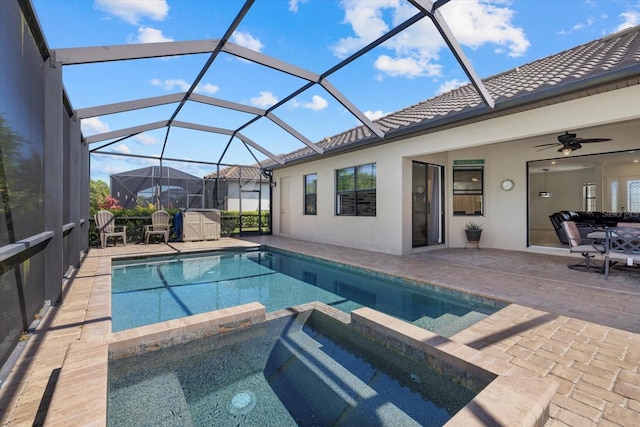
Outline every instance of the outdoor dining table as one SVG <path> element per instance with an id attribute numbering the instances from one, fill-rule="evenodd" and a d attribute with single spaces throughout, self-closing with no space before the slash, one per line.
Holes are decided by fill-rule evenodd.
<path id="1" fill-rule="evenodd" d="M 593 239 L 598 244 L 603 244 L 606 250 L 605 260 L 603 264 L 602 273 L 605 273 L 605 278 L 607 281 L 609 268 L 620 264 L 624 265 L 624 259 L 610 259 L 609 251 L 611 248 L 611 238 L 614 238 L 618 236 L 615 229 L 602 229 L 596 230 L 587 234 L 587 237 Z M 626 260 L 627 266 L 633 266 L 634 262 L 634 257 L 630 254 Z"/>

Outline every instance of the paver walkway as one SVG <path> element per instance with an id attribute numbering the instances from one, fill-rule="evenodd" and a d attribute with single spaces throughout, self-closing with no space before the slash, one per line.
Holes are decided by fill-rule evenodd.
<path id="1" fill-rule="evenodd" d="M 104 258 L 117 255 L 140 253 L 178 252 L 232 246 L 244 246 L 260 243 L 360 266 L 508 301 L 514 304 L 454 336 L 453 339 L 541 375 L 556 379 L 561 386 L 552 403 L 550 426 L 615 426 L 639 426 L 640 419 L 640 273 L 615 272 L 607 282 L 598 274 L 569 270 L 566 265 L 578 259 L 555 255 L 482 249 L 444 249 L 404 257 L 268 236 L 250 239 L 223 239 L 218 242 L 201 242 L 143 245 L 91 250 L 73 280 L 66 285 L 64 304 L 51 308 L 44 316 L 37 331 L 27 342 L 21 357 L 14 366 L 10 376 L 0 389 L 0 426 L 22 426 L 43 425 L 48 402 L 68 344 L 89 334 L 104 333 L 89 314 L 89 296 L 110 271 L 104 271 Z"/>

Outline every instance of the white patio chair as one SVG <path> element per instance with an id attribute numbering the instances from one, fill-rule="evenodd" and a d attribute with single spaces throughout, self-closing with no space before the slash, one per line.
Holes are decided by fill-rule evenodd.
<path id="1" fill-rule="evenodd" d="M 126 226 L 119 225 L 115 225 L 115 215 L 109 211 L 105 210 L 101 210 L 94 215 L 94 219 L 99 232 L 101 247 L 105 248 L 109 237 L 114 237 L 114 247 L 116 244 L 115 238 L 120 237 L 122 238 L 124 246 L 126 246 Z"/>
<path id="2" fill-rule="evenodd" d="M 163 210 L 155 211 L 151 216 L 152 225 L 145 225 L 145 236 L 146 244 L 150 243 L 149 242 L 150 235 L 160 235 L 164 236 L 164 240 L 165 244 L 168 243 L 170 230 L 170 226 L 169 224 L 170 218 L 170 214 Z"/>

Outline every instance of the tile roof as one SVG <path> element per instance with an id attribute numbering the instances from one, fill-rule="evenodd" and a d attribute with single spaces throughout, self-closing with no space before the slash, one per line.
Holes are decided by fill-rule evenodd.
<path id="1" fill-rule="evenodd" d="M 220 178 L 222 179 L 239 180 L 241 175 L 243 179 L 248 180 L 259 180 L 268 181 L 268 179 L 265 175 L 260 173 L 260 169 L 259 165 L 254 165 L 250 166 L 231 166 L 225 167 L 220 169 L 219 174 Z M 218 173 L 214 172 L 209 174 L 204 177 L 206 179 L 214 179 L 218 177 Z"/>
<path id="2" fill-rule="evenodd" d="M 482 80 L 494 99 L 496 108 L 492 110 L 484 105 L 476 90 L 470 83 L 448 92 L 403 109 L 374 121 L 386 134 L 382 140 L 363 125 L 324 139 L 317 144 L 328 153 L 352 149 L 371 144 L 389 142 L 397 138 L 464 121 L 479 121 L 513 112 L 513 107 L 522 110 L 536 108 L 541 100 L 546 104 L 563 102 L 570 93 L 573 98 L 593 94 L 579 92 L 591 88 L 605 86 L 614 82 L 629 80 L 625 85 L 640 84 L 640 25 L 518 67 Z M 298 162 L 315 159 L 321 155 L 306 147 L 282 156 L 287 163 Z M 262 167 L 275 168 L 280 167 L 269 160 Z M 617 84 L 602 90 L 618 89 Z"/>

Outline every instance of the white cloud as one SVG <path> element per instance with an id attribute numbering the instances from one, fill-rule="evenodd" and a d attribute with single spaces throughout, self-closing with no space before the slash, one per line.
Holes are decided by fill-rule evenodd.
<path id="1" fill-rule="evenodd" d="M 398 1 L 389 0 L 385 1 L 369 1 L 361 2 L 354 0 L 344 0 L 341 5 L 345 12 L 345 17 L 343 23 L 350 25 L 356 36 L 342 38 L 335 44 L 331 47 L 335 56 L 343 58 L 366 45 L 382 35 L 390 29 L 383 19 L 383 11 L 387 8 L 398 9 Z"/>
<path id="2" fill-rule="evenodd" d="M 191 85 L 182 79 L 166 79 L 163 81 L 159 79 L 155 78 L 151 80 L 151 85 L 159 87 L 165 90 L 172 90 L 176 87 L 182 91 L 187 91 Z"/>
<path id="3" fill-rule="evenodd" d="M 407 57 L 401 58 L 395 58 L 385 55 L 380 55 L 374 63 L 376 69 L 381 71 L 390 76 L 395 77 L 401 76 L 409 78 L 412 78 L 424 76 L 440 76 L 442 67 L 441 65 L 431 63 L 427 60 L 418 56 L 414 58 Z"/>
<path id="4" fill-rule="evenodd" d="M 219 91 L 219 86 L 208 83 L 202 85 L 198 84 L 195 90 L 195 92 L 199 93 L 214 94 Z"/>
<path id="5" fill-rule="evenodd" d="M 112 151 L 117 153 L 124 154 L 130 154 L 131 152 L 128 146 L 124 144 L 119 144 L 121 145 L 116 146 Z"/>
<path id="6" fill-rule="evenodd" d="M 130 24 L 137 25 L 141 19 L 146 18 L 156 21 L 162 21 L 168 16 L 169 8 L 166 0 L 129 0 L 125 1 L 119 0 L 95 0 L 94 7 L 99 10 L 115 16 Z"/>
<path id="7" fill-rule="evenodd" d="M 461 81 L 457 79 L 453 79 L 442 83 L 437 89 L 436 91 L 436 95 L 439 95 L 450 91 L 455 89 L 468 83 L 467 81 Z"/>
<path id="8" fill-rule="evenodd" d="M 135 135 L 132 139 L 133 140 L 138 143 L 144 145 L 154 145 L 158 143 L 158 142 L 157 138 L 151 135 L 142 133 L 142 134 Z"/>
<path id="9" fill-rule="evenodd" d="M 160 30 L 150 27 L 139 27 L 137 37 L 129 37 L 129 43 L 149 43 L 166 42 L 170 42 L 174 39 L 164 36 Z"/>
<path id="10" fill-rule="evenodd" d="M 168 91 L 177 87 L 179 91 L 186 92 L 192 85 L 183 79 L 168 79 L 162 80 L 155 78 L 150 81 L 152 85 Z M 195 89 L 195 92 L 199 93 L 214 94 L 219 90 L 219 86 L 209 83 L 204 84 L 198 84 Z"/>
<path id="11" fill-rule="evenodd" d="M 294 109 L 301 108 L 309 109 L 315 111 L 320 111 L 328 107 L 328 103 L 325 99 L 318 95 L 313 95 L 311 102 L 304 103 L 299 101 L 294 98 L 287 103 L 287 105 Z"/>
<path id="12" fill-rule="evenodd" d="M 378 119 L 389 114 L 384 112 L 380 110 L 374 111 L 373 111 L 368 110 L 363 113 L 368 119 L 373 121 Z"/>
<path id="13" fill-rule="evenodd" d="M 449 2 L 442 9 L 442 13 L 457 39 L 461 44 L 476 48 L 488 43 L 491 43 L 508 48 L 508 56 L 515 57 L 524 55 L 530 46 L 529 42 L 522 28 L 514 27 L 511 22 L 515 13 L 505 5 L 501 6 L 478 0 L 461 2 Z"/>
<path id="14" fill-rule="evenodd" d="M 314 95 L 313 97 L 312 95 L 312 101 L 307 103 L 302 104 L 302 108 L 309 109 L 315 111 L 320 111 L 324 109 L 328 106 L 328 102 L 325 99 L 318 95 Z"/>
<path id="15" fill-rule="evenodd" d="M 235 31 L 230 38 L 232 42 L 246 48 L 259 52 L 265 47 L 260 41 L 260 40 L 255 38 L 250 34 L 246 32 L 239 31 Z"/>
<path id="16" fill-rule="evenodd" d="M 586 22 L 575 24 L 571 29 L 575 31 L 592 26 L 596 21 L 596 19 L 592 17 L 588 18 L 587 18 Z"/>
<path id="17" fill-rule="evenodd" d="M 251 104 L 257 107 L 263 108 L 267 108 L 271 106 L 277 104 L 278 100 L 271 92 L 265 91 L 261 91 L 260 96 L 256 97 L 250 99 Z"/>
<path id="18" fill-rule="evenodd" d="M 496 53 L 504 52 L 511 57 L 523 55 L 530 45 L 522 28 L 515 27 L 512 23 L 514 12 L 508 6 L 508 2 L 477 0 L 446 3 L 440 10 L 459 43 L 475 49 L 487 44 L 497 45 Z M 423 19 L 381 45 L 393 53 L 379 55 L 375 63 L 377 69 L 391 76 L 402 76 L 410 78 L 421 76 L 437 76 L 441 74 L 441 68 L 438 64 L 439 52 L 447 46 L 430 19 Z M 355 35 L 342 38 L 330 47 L 336 57 L 343 58 L 368 44 L 392 28 L 415 14 L 417 10 L 407 2 L 392 0 L 367 1 L 345 0 L 340 4 L 345 12 L 344 23 L 351 26 Z"/>
<path id="19" fill-rule="evenodd" d="M 302 4 L 306 3 L 307 0 L 289 0 L 289 11 L 296 13 L 298 12 L 299 5 Z"/>
<path id="20" fill-rule="evenodd" d="M 620 31 L 637 25 L 640 23 L 640 11 L 634 10 L 622 13 L 618 16 L 624 21 L 618 26 L 616 31 Z"/>
<path id="21" fill-rule="evenodd" d="M 94 135 L 104 133 L 110 131 L 109 125 L 96 117 L 81 119 L 81 130 L 83 135 L 86 136 Z"/>

